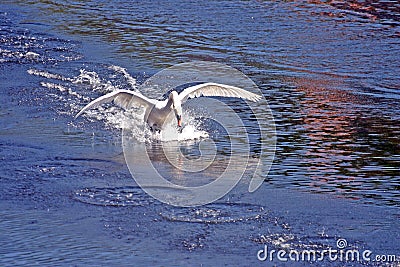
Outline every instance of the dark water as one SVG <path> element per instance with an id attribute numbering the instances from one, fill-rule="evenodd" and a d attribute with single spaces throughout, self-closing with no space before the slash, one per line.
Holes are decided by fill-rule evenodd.
<path id="1" fill-rule="evenodd" d="M 393 253 L 398 255 L 400 190 L 400 6 L 398 1 L 209 1 L 171 1 L 158 3 L 150 1 L 3 1 L 0 5 L 0 125 L 1 235 L 0 262 L 4 265 L 97 265 L 101 264 L 130 265 L 213 265 L 258 263 L 256 253 L 265 243 L 274 248 L 334 247 L 337 237 L 346 238 L 351 246 L 374 250 L 375 254 Z M 254 194 L 221 201 L 206 208 L 180 209 L 163 205 L 147 195 L 136 186 L 126 167 L 122 153 L 120 131 L 101 116 L 72 121 L 73 116 L 88 100 L 108 92 L 110 87 L 127 88 L 133 86 L 131 77 L 114 69 L 118 66 L 125 68 L 139 83 L 162 68 L 192 60 L 203 60 L 224 63 L 241 70 L 260 87 L 273 112 L 277 133 L 277 145 L 274 163 L 261 189 Z"/>

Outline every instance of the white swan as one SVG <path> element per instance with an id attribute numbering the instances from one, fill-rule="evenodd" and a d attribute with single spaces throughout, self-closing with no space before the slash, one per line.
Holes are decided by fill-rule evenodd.
<path id="1" fill-rule="evenodd" d="M 192 86 L 185 89 L 179 94 L 175 91 L 172 91 L 167 99 L 161 101 L 153 99 L 150 99 L 138 92 L 127 90 L 118 90 L 107 94 L 96 99 L 85 106 L 75 117 L 76 118 L 88 109 L 97 107 L 102 104 L 114 101 L 114 103 L 123 108 L 128 109 L 134 106 L 143 106 L 145 109 L 145 114 L 144 118 L 151 128 L 157 130 L 161 130 L 170 112 L 174 111 L 177 121 L 179 127 L 181 127 L 182 115 L 182 104 L 188 99 L 203 96 L 235 97 L 245 99 L 256 102 L 261 99 L 261 96 L 237 87 L 215 83 L 204 83 L 198 85 Z"/>

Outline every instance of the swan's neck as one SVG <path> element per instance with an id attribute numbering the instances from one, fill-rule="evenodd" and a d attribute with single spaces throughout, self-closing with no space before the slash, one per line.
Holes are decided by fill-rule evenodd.
<path id="1" fill-rule="evenodd" d="M 158 108 L 159 112 L 164 113 L 169 113 L 173 108 L 174 100 L 172 94 L 170 94 L 167 100 L 163 100 L 165 101 L 159 103 L 159 105 L 155 106 Z"/>
<path id="2" fill-rule="evenodd" d="M 164 107 L 168 108 L 172 108 L 172 106 L 174 102 L 173 95 L 171 94 L 170 93 L 166 106 Z"/>
<path id="3" fill-rule="evenodd" d="M 177 108 L 178 108 L 179 105 L 180 107 L 179 97 L 177 92 L 176 91 L 172 91 L 169 96 L 168 102 L 167 103 L 167 107 L 172 108 L 173 108 L 172 105 L 174 105 L 176 109 Z"/>

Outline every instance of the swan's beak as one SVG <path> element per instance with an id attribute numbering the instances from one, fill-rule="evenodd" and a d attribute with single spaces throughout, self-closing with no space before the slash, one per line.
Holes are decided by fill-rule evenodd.
<path id="1" fill-rule="evenodd" d="M 181 127 L 182 126 L 181 121 L 181 115 L 176 115 L 178 126 Z"/>

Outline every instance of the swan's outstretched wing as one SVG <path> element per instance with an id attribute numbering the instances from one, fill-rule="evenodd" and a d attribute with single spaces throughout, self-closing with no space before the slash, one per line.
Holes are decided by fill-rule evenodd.
<path id="1" fill-rule="evenodd" d="M 233 97 L 245 99 L 256 102 L 261 99 L 261 96 L 250 92 L 240 88 L 228 85 L 221 84 L 215 83 L 205 83 L 189 87 L 183 90 L 179 95 L 181 102 L 184 103 L 187 99 L 199 97 L 204 96 L 214 96 L 229 97 Z"/>
<path id="2" fill-rule="evenodd" d="M 146 108 L 152 107 L 156 104 L 156 100 L 150 99 L 142 95 L 141 93 L 127 90 L 119 90 L 112 92 L 98 98 L 94 100 L 81 109 L 79 113 L 74 117 L 76 118 L 82 114 L 82 113 L 91 108 L 95 108 L 99 106 L 104 103 L 108 103 L 114 101 L 114 103 L 121 107 L 125 109 L 129 109 L 133 104 L 137 104 L 138 106 L 142 105 Z"/>

